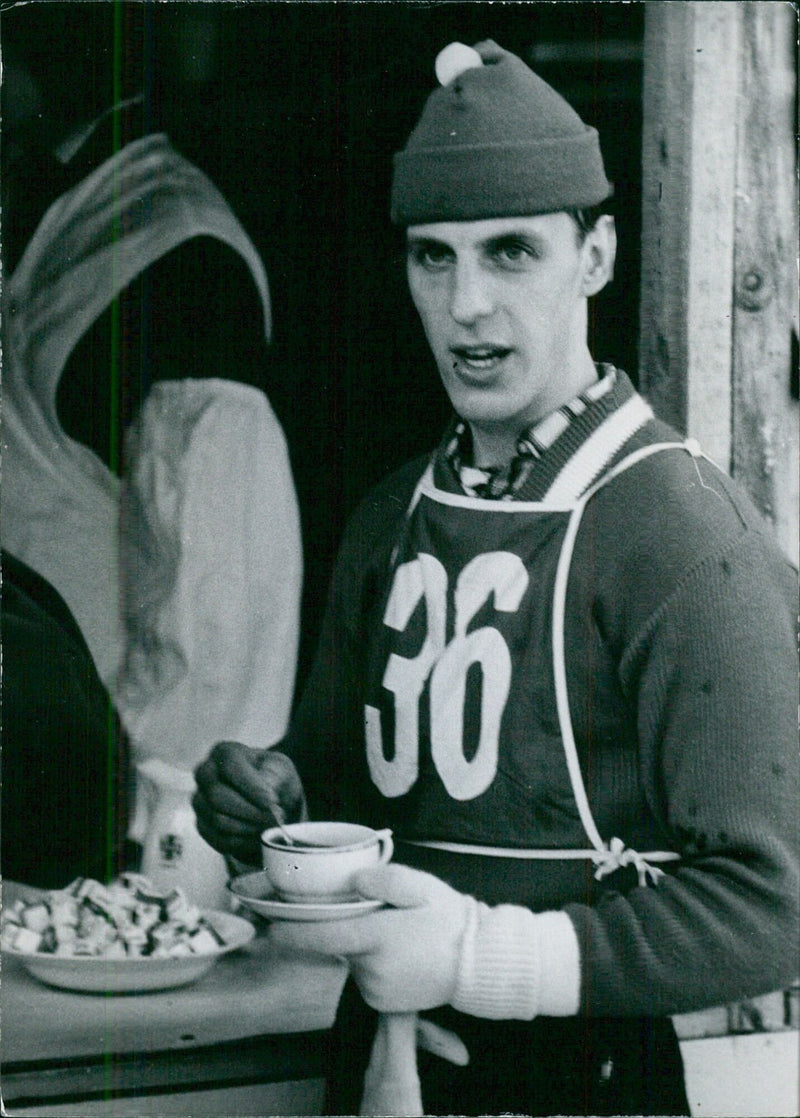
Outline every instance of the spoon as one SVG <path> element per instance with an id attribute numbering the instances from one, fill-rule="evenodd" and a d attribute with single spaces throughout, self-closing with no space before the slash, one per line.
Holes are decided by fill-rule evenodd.
<path id="1" fill-rule="evenodd" d="M 271 799 L 270 804 L 276 823 L 287 845 L 303 849 L 331 849 L 331 843 L 320 843 L 306 838 L 298 839 L 290 833 L 285 825 L 284 813 L 282 809 L 275 799 Z"/>
<path id="2" fill-rule="evenodd" d="M 330 844 L 317 842 L 307 839 L 297 839 L 287 828 L 285 824 L 285 818 L 283 810 L 275 798 L 270 798 L 270 805 L 277 825 L 281 833 L 287 844 L 296 847 L 306 849 L 330 849 Z"/>
<path id="3" fill-rule="evenodd" d="M 280 830 L 283 837 L 288 845 L 294 846 L 299 845 L 294 837 L 288 830 L 285 825 L 285 819 L 283 811 L 276 798 L 270 797 L 270 805 L 277 825 Z"/>

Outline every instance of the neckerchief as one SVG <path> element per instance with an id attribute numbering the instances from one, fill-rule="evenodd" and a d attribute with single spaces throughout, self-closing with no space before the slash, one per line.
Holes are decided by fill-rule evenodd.
<path id="1" fill-rule="evenodd" d="M 585 391 L 547 416 L 522 430 L 517 440 L 517 453 L 506 465 L 489 468 L 479 468 L 472 465 L 472 437 L 468 424 L 456 416 L 444 440 L 444 456 L 461 488 L 467 495 L 488 499 L 512 500 L 525 484 L 536 461 L 540 459 L 579 417 L 590 420 L 594 411 L 598 412 L 598 420 L 604 409 L 603 399 L 616 387 L 617 371 L 612 364 L 598 364 L 599 379 Z"/>

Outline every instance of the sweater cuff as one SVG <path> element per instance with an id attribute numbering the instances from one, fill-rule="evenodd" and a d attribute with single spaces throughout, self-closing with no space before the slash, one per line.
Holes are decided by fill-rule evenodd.
<path id="1" fill-rule="evenodd" d="M 569 1016 L 578 1013 L 580 993 L 580 955 L 576 931 L 568 915 L 560 910 L 536 914 L 521 906 L 503 905 L 492 907 L 476 902 L 471 907 L 463 940 L 452 1006 L 459 1011 L 483 1018 L 530 1020 L 537 1016 Z"/>

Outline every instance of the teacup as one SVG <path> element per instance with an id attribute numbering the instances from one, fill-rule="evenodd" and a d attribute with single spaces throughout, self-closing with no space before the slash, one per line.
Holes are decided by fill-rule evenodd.
<path id="1" fill-rule="evenodd" d="M 339 903 L 360 898 L 353 884 L 353 877 L 363 868 L 388 862 L 394 852 L 390 830 L 378 831 L 363 825 L 334 822 L 304 822 L 284 826 L 296 845 L 289 844 L 281 828 L 274 827 L 262 832 L 261 839 L 263 867 L 276 893 L 284 901 L 304 903 Z"/>

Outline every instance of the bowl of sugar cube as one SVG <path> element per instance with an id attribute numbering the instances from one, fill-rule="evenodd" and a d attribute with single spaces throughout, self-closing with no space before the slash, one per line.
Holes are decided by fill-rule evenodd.
<path id="1" fill-rule="evenodd" d="M 172 988 L 192 983 L 209 971 L 220 957 L 247 944 L 256 935 L 253 923 L 232 913 L 198 909 L 179 888 L 160 890 L 144 875 L 125 872 L 108 885 L 89 878 L 77 878 L 61 890 L 27 890 L 10 904 L 4 904 L 0 921 L 0 946 L 4 955 L 17 957 L 31 975 L 50 986 L 90 993 L 132 993 Z"/>

